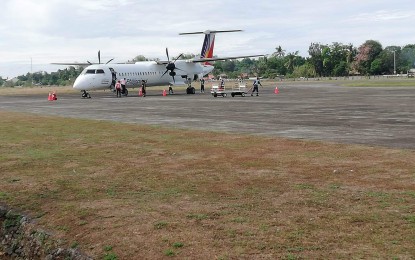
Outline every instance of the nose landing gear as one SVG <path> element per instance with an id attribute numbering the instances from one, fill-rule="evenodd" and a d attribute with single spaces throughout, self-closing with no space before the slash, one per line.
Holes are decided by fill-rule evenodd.
<path id="1" fill-rule="evenodd" d="M 82 94 L 82 98 L 89 98 L 87 99 L 91 98 L 90 94 L 84 90 L 83 90 Z"/>

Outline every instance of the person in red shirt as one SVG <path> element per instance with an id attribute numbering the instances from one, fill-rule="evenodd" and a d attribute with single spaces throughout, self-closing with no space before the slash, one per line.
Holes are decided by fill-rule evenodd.
<path id="1" fill-rule="evenodd" d="M 115 85 L 115 86 L 117 97 L 121 97 L 121 84 L 119 79 L 116 84 Z"/>

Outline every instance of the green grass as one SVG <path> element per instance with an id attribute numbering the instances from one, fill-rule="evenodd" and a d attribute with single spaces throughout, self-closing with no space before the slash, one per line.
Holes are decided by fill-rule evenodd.
<path id="1" fill-rule="evenodd" d="M 352 258 L 411 258 L 415 255 L 414 240 L 414 183 L 415 151 L 301 141 L 286 139 L 221 134 L 219 138 L 215 132 L 188 131 L 110 122 L 35 116 L 0 112 L 0 201 L 31 216 L 42 230 L 51 231 L 56 238 L 66 241 L 68 247 L 76 247 L 96 258 L 113 259 L 161 258 L 169 257 L 214 259 L 263 258 L 287 259 Z M 237 158 L 245 162 L 252 160 L 253 153 L 256 157 L 254 164 L 233 164 L 231 160 L 216 164 L 218 158 Z M 12 228 L 16 219 L 12 218 L 6 225 Z M 333 173 L 333 169 L 339 169 L 340 173 Z"/>

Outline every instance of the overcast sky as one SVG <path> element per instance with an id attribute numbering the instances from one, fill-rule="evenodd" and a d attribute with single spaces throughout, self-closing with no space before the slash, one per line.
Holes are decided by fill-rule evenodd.
<path id="1" fill-rule="evenodd" d="M 394 1 L 378 0 L 321 0 L 317 1 L 301 0 L 282 1 L 270 0 L 214 0 L 206 1 L 184 0 L 168 1 L 160 0 L 2 0 L 0 22 L 0 75 L 4 78 L 42 70 L 52 71 L 58 69 L 47 64 L 54 62 L 74 62 L 97 61 L 97 53 L 100 49 L 102 62 L 114 58 L 114 62 L 123 62 L 141 54 L 148 58 L 165 58 L 165 48 L 168 47 L 171 56 L 176 56 L 180 53 L 200 53 L 204 35 L 178 36 L 180 32 L 215 30 L 242 29 L 241 33 L 217 34 L 214 54 L 219 56 L 261 54 L 271 54 L 279 44 L 287 52 L 299 51 L 300 56 L 308 56 L 308 48 L 313 41 L 328 45 L 337 42 L 345 44 L 352 43 L 356 48 L 367 40 L 378 40 L 383 46 L 415 44 L 415 9 L 413 0 L 398 0 Z"/>

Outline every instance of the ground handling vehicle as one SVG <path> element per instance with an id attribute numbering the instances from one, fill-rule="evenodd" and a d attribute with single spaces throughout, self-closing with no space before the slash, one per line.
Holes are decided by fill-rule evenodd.
<path id="1" fill-rule="evenodd" d="M 225 87 L 216 86 L 212 86 L 211 91 L 212 96 L 214 97 L 223 96 L 221 97 L 226 97 L 227 95 L 226 90 L 225 92 Z"/>
<path id="2" fill-rule="evenodd" d="M 231 92 L 230 93 L 232 97 L 236 97 L 234 96 L 239 95 L 243 97 L 248 93 L 247 90 L 246 84 L 241 82 L 237 83 L 235 83 L 237 84 L 233 87 Z"/>

